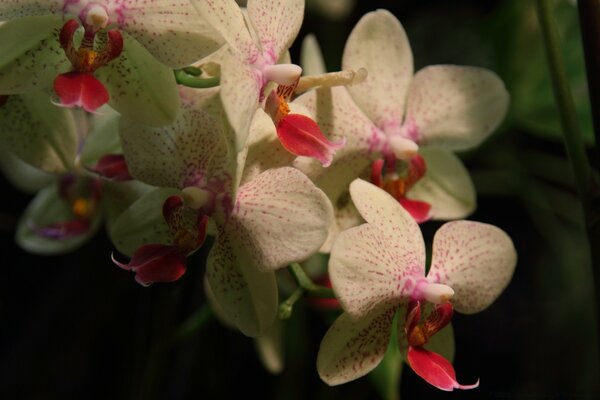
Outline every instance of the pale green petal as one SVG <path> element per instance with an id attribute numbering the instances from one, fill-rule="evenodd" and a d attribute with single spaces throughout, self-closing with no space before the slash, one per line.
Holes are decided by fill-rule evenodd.
<path id="1" fill-rule="evenodd" d="M 81 156 L 81 163 L 85 166 L 93 166 L 103 156 L 107 154 L 120 154 L 122 151 L 119 136 L 119 123 L 120 115 L 109 107 L 106 106 L 98 110 L 98 114 L 90 115 L 90 131 L 85 140 L 85 144 Z"/>
<path id="2" fill-rule="evenodd" d="M 19 19 L 25 17 L 47 15 L 55 13 L 62 13 L 62 8 L 65 0 L 19 0 L 17 1 L 4 1 L 0 2 L 0 19 L 3 20 Z"/>
<path id="3" fill-rule="evenodd" d="M 230 51 L 222 54 L 223 56 L 221 67 L 221 97 L 228 120 L 235 134 L 235 147 L 236 151 L 241 151 L 245 146 L 252 120 L 256 111 L 259 106 L 260 86 L 260 78 L 257 74 L 257 71 L 243 63 L 236 55 Z"/>
<path id="4" fill-rule="evenodd" d="M 204 20 L 198 16 L 197 12 L 189 0 L 167 0 L 146 2 L 140 7 L 138 1 L 128 0 L 134 6 L 128 14 L 122 29 L 128 33 L 147 49 L 153 56 L 166 65 L 173 68 L 185 67 L 219 49 L 224 42 L 220 34 Z"/>
<path id="5" fill-rule="evenodd" d="M 90 230 L 85 234 L 71 238 L 61 239 L 51 239 L 43 237 L 34 232 L 31 227 L 42 227 L 52 223 L 70 220 L 74 218 L 70 210 L 68 203 L 64 201 L 58 192 L 58 184 L 53 184 L 40 191 L 28 206 L 19 221 L 16 233 L 16 240 L 19 246 L 25 250 L 32 253 L 46 255 L 63 254 L 74 250 L 82 245 L 92 237 L 98 229 L 101 223 L 101 213 L 97 213 L 92 222 Z"/>
<path id="6" fill-rule="evenodd" d="M 427 276 L 429 281 L 449 285 L 455 292 L 452 302 L 456 311 L 469 314 L 481 311 L 489 306 L 500 294 L 509 283 L 516 265 L 517 255 L 511 239 L 504 231 L 492 225 L 469 221 L 455 221 L 444 224 L 436 233 L 434 237 L 431 268 Z"/>
<path id="7" fill-rule="evenodd" d="M 120 57 L 97 70 L 96 76 L 106 87 L 110 95 L 109 105 L 125 116 L 147 125 L 160 126 L 168 124 L 174 121 L 178 113 L 180 102 L 173 71 L 158 61 L 143 47 L 128 35 L 124 34 L 124 49 Z"/>
<path id="8" fill-rule="evenodd" d="M 278 291 L 274 272 L 260 272 L 254 265 L 250 265 L 247 261 L 250 257 L 242 246 L 235 239 L 227 228 L 221 228 L 217 236 L 216 242 L 210 252 L 207 261 L 207 278 L 215 299 L 227 316 L 237 327 L 241 332 L 248 336 L 255 337 L 264 334 L 272 325 L 276 318 L 278 307 Z"/>
<path id="9" fill-rule="evenodd" d="M 2 146 L 29 164 L 44 171 L 52 173 L 61 173 L 72 170 L 77 153 L 78 140 L 75 121 L 71 110 L 55 106 L 47 95 L 40 92 L 33 92 L 20 95 L 10 96 L 6 104 L 0 108 L 0 142 Z"/>
<path id="10" fill-rule="evenodd" d="M 397 306 L 379 308 L 362 318 L 354 319 L 347 313 L 342 314 L 329 329 L 322 340 L 317 358 L 317 368 L 319 375 L 324 382 L 332 386 L 346 383 L 364 376 L 376 367 L 384 357 L 390 338 L 393 317 Z"/>
<path id="11" fill-rule="evenodd" d="M 163 203 L 170 196 L 179 194 L 179 190 L 160 188 L 149 191 L 140 198 L 132 203 L 127 209 L 114 219 L 110 227 L 109 232 L 111 240 L 119 252 L 129 256 L 140 246 L 144 244 L 155 243 L 169 244 L 173 241 L 170 235 L 168 226 L 165 221 L 162 212 Z"/>
<path id="12" fill-rule="evenodd" d="M 413 60 L 411 48 L 404 29 L 398 20 L 389 12 L 385 10 L 377 10 L 362 17 L 353 30 L 349 37 L 345 46 L 342 65 L 344 69 L 357 70 L 361 68 L 366 68 L 368 75 L 365 81 L 356 85 L 349 86 L 348 89 L 354 100 L 359 106 L 371 119 L 380 128 L 387 124 L 393 123 L 400 124 L 404 113 L 407 90 L 413 75 Z"/>
<path id="13" fill-rule="evenodd" d="M 259 359 L 264 367 L 272 374 L 279 374 L 283 371 L 284 365 L 284 352 L 283 333 L 284 327 L 282 321 L 276 319 L 271 327 L 263 335 L 256 338 L 254 342 Z"/>
<path id="14" fill-rule="evenodd" d="M 221 119 L 220 102 L 218 88 L 202 90 L 187 90 L 183 93 L 184 99 L 180 114 L 173 124 L 161 127 L 152 127 L 144 126 L 130 119 L 122 118 L 120 130 L 124 151 L 131 175 L 137 179 L 156 186 L 178 188 L 182 189 L 187 186 L 192 186 L 213 178 L 230 181 L 235 167 L 225 141 L 226 135 Z"/>
<path id="15" fill-rule="evenodd" d="M 326 73 L 327 71 L 326 67 L 320 47 L 316 38 L 313 34 L 309 34 L 303 39 L 301 50 L 301 66 L 303 70 L 303 75 L 307 76 L 310 75 L 317 75 Z"/>
<path id="16" fill-rule="evenodd" d="M 51 88 L 55 77 L 61 73 L 67 72 L 71 69 L 71 65 L 60 46 L 57 37 L 58 31 L 64 22 L 60 16 L 34 16 L 4 23 L 0 22 L 0 94 L 16 94 L 31 91 Z"/>
<path id="17" fill-rule="evenodd" d="M 235 2 L 230 0 L 192 0 L 192 3 L 199 12 L 201 17 L 211 26 L 220 33 L 226 42 L 238 53 L 236 56 L 246 63 L 256 57 L 260 50 L 249 32 L 241 10 Z"/>
<path id="18" fill-rule="evenodd" d="M 235 227 L 236 238 L 246 250 L 248 257 L 245 262 L 260 270 L 274 270 L 305 259 L 318 250 L 325 240 L 328 228 L 333 218 L 332 206 L 323 192 L 316 187 L 304 174 L 294 168 L 285 167 L 266 171 L 241 187 L 238 192 L 235 211 L 230 221 Z"/>
<path id="19" fill-rule="evenodd" d="M 506 115 L 509 103 L 509 95 L 501 79 L 493 72 L 483 68 L 448 65 L 438 65 L 424 68 L 416 74 L 409 90 L 405 126 L 416 131 L 416 138 L 420 145 L 428 145 L 444 147 L 448 149 L 461 150 L 476 147 L 494 131 Z"/>
<path id="20" fill-rule="evenodd" d="M 428 202 L 431 206 L 431 218 L 437 220 L 447 220 L 464 218 L 471 214 L 476 208 L 476 192 L 472 181 L 468 172 L 458 157 L 450 151 L 438 148 L 422 148 L 420 152 L 426 162 L 427 170 L 424 176 L 407 194 L 407 198 Z"/>
<path id="21" fill-rule="evenodd" d="M 27 193 L 33 194 L 52 183 L 56 178 L 56 176 L 33 167 L 26 163 L 3 147 L 0 147 L 0 168 L 8 181 L 18 189 Z"/>
<path id="22" fill-rule="evenodd" d="M 304 0 L 249 0 L 247 6 L 248 15 L 261 43 L 263 52 L 274 56 L 273 60 L 279 59 L 284 52 L 291 46 L 297 35 L 301 26 L 304 14 Z"/>

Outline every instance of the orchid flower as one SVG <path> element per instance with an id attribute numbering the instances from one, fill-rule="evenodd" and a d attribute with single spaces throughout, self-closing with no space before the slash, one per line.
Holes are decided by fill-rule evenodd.
<path id="1" fill-rule="evenodd" d="M 55 254 L 70 251 L 87 241 L 99 228 L 107 210 L 113 208 L 108 205 L 111 197 L 121 197 L 124 190 L 129 190 L 127 185 L 119 182 L 130 180 L 122 155 L 108 153 L 120 153 L 117 131 L 117 114 L 103 109 L 103 115 L 87 115 L 82 111 L 60 108 L 52 104 L 44 93 L 33 92 L 20 95 L 9 96 L 0 108 L 0 142 L 3 150 L 4 172 L 15 181 L 31 180 L 40 182 L 28 189 L 37 194 L 21 218 L 17 230 L 17 241 L 24 249 L 41 254 Z"/>
<path id="2" fill-rule="evenodd" d="M 51 82 L 62 106 L 78 106 L 93 112 L 108 101 L 118 112 L 143 120 L 147 124 L 159 125 L 171 122 L 177 112 L 178 98 L 173 74 L 169 68 L 181 68 L 219 49 L 222 39 L 201 19 L 197 17 L 190 2 L 186 0 L 144 2 L 133 0 L 26 0 L 15 2 L 4 2 L 0 7 L 1 18 L 6 21 L 0 27 L 0 94 L 22 93 L 35 88 L 47 88 Z"/>
<path id="3" fill-rule="evenodd" d="M 247 20 L 239 7 L 234 0 L 217 1 L 193 1 L 203 18 L 222 34 L 229 47 L 221 56 L 221 96 L 227 117 L 236 135 L 236 149 L 240 152 L 245 145 L 252 119 L 261 102 L 266 101 L 265 110 L 272 119 L 282 144 L 289 151 L 297 155 L 314 157 L 325 166 L 329 165 L 334 152 L 343 146 L 344 140 L 330 142 L 313 120 L 303 115 L 290 112 L 288 104 L 298 84 L 302 69 L 294 64 L 277 64 L 285 55 L 299 31 L 303 19 L 304 7 L 304 0 L 248 0 L 247 5 Z M 276 82 L 277 88 L 273 89 L 269 82 Z"/>
<path id="4" fill-rule="evenodd" d="M 159 128 L 145 127 L 131 121 L 122 120 L 121 137 L 131 174 L 137 179 L 155 186 L 174 189 L 182 200 L 190 219 L 196 221 L 198 214 L 209 217 L 216 233 L 216 240 L 208 256 L 206 276 L 216 301 L 238 328 L 247 336 L 259 336 L 271 326 L 277 313 L 277 289 L 274 271 L 308 257 L 321 246 L 332 217 L 331 206 L 325 195 L 310 182 L 300 171 L 288 167 L 266 170 L 239 185 L 246 152 L 236 153 L 232 138 L 234 134 L 228 125 L 221 122 L 225 116 L 218 88 L 199 91 L 182 91 L 183 102 L 180 116 L 173 124 Z"/>
<path id="5" fill-rule="evenodd" d="M 293 163 L 327 193 L 336 208 L 337 219 L 331 229 L 331 234 L 322 251 L 328 251 L 334 238 L 341 229 L 359 224 L 360 220 L 347 196 L 347 186 L 355 178 L 372 176 L 373 182 L 392 191 L 417 220 L 463 218 L 472 212 L 475 206 L 475 193 L 473 184 L 464 165 L 450 150 L 461 150 L 477 146 L 496 128 L 506 113 L 508 102 L 508 95 L 501 80 L 493 73 L 483 68 L 451 66 L 430 66 L 413 75 L 412 54 L 404 29 L 394 16 L 383 9 L 364 15 L 351 34 L 344 50 L 343 69 L 367 68 L 369 74 L 363 82 L 342 88 L 320 89 L 306 93 L 293 101 L 316 116 L 315 121 L 325 130 L 346 138 L 346 145 L 336 153 L 330 167 L 326 170 L 316 163 L 300 158 Z M 320 51 L 313 39 L 303 47 L 303 64 L 319 65 Z"/>
<path id="6" fill-rule="evenodd" d="M 322 341 L 317 360 L 317 368 L 322 379 L 330 385 L 342 384 L 365 375 L 380 363 L 388 346 L 393 318 L 398 309 L 408 306 L 407 318 L 398 322 L 398 337 L 408 341 L 407 362 L 414 371 L 428 382 L 442 390 L 465 389 L 475 387 L 458 384 L 451 364 L 441 356 L 426 349 L 426 342 L 450 321 L 453 309 L 468 314 L 482 311 L 495 300 L 509 283 L 516 264 L 516 253 L 512 242 L 506 233 L 494 226 L 470 221 L 456 221 L 445 224 L 435 233 L 430 271 L 425 273 L 425 245 L 418 225 L 411 216 L 390 194 L 367 182 L 357 179 L 349 187 L 354 204 L 367 223 L 342 232 L 334 243 L 329 264 L 329 271 L 335 294 L 345 311 L 329 329 Z M 432 303 L 435 307 L 433 313 L 421 322 L 421 303 Z"/>

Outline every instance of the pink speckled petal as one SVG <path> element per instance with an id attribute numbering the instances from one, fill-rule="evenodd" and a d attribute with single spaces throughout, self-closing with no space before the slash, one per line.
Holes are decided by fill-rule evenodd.
<path id="1" fill-rule="evenodd" d="M 249 256 L 243 247 L 236 240 L 231 231 L 226 228 L 220 227 L 216 242 L 208 255 L 206 275 L 216 302 L 226 314 L 228 320 L 232 321 L 242 333 L 248 336 L 255 337 L 265 333 L 272 325 L 276 317 L 278 306 L 278 296 L 276 280 L 274 272 L 262 272 L 257 270 L 254 265 L 248 263 Z"/>
<path id="2" fill-rule="evenodd" d="M 108 90 L 110 96 L 109 105 L 126 117 L 134 119 L 147 125 L 156 126 L 162 126 L 173 122 L 178 114 L 180 103 L 175 80 L 172 70 L 159 62 L 142 46 L 128 35 L 123 32 L 124 49 L 119 58 L 98 69 L 95 74 Z"/>
<path id="3" fill-rule="evenodd" d="M 432 259 L 432 266 L 427 276 L 428 280 L 449 285 L 455 292 L 453 299 L 453 305 L 458 312 L 471 314 L 481 311 L 490 305 L 500 294 L 508 284 L 514 271 L 517 259 L 517 255 L 511 239 L 504 231 L 492 225 L 469 221 L 454 221 L 443 225 L 436 233 L 434 237 Z"/>
<path id="4" fill-rule="evenodd" d="M 122 118 L 120 133 L 124 150 L 131 175 L 141 181 L 155 186 L 181 188 L 206 182 L 209 178 L 218 177 L 223 178 L 231 173 L 227 146 L 217 110 L 211 108 L 214 103 L 219 103 L 218 88 L 199 91 L 189 91 L 188 100 L 184 101 L 179 115 L 173 124 L 157 128 L 142 125 L 130 119 Z"/>
<path id="5" fill-rule="evenodd" d="M 345 230 L 359 225 L 365 221 L 363 219 L 350 199 L 349 193 L 345 197 L 345 201 L 341 201 L 333 207 L 335 216 L 334 221 L 329 228 L 328 236 L 327 239 L 319 251 L 323 253 L 330 253 L 335 240 L 340 233 Z"/>
<path id="6" fill-rule="evenodd" d="M 278 60 L 291 45 L 295 39 L 300 29 L 304 14 L 304 0 L 249 0 L 247 6 L 249 18 L 253 25 L 260 41 L 264 52 L 273 55 L 273 60 Z"/>
<path id="7" fill-rule="evenodd" d="M 357 178 L 350 186 L 351 197 L 357 209 L 365 220 L 384 232 L 386 245 L 402 254 L 402 268 L 413 268 L 415 273 L 423 275 L 425 262 L 425 247 L 420 228 L 411 215 L 388 193 L 372 184 Z"/>
<path id="8" fill-rule="evenodd" d="M 508 109 L 509 95 L 501 79 L 493 72 L 482 68 L 445 65 L 427 67 L 417 72 L 409 90 L 405 124 L 411 124 L 420 145 L 434 145 L 456 150 L 468 149 L 477 146 L 493 132 L 503 119 Z"/>
<path id="9" fill-rule="evenodd" d="M 16 94 L 36 90 L 41 90 L 51 88 L 55 77 L 70 70 L 71 66 L 57 40 L 57 32 L 64 23 L 60 16 L 55 15 L 51 16 L 34 16 L 8 22 L 0 22 L 0 94 Z"/>
<path id="10" fill-rule="evenodd" d="M 7 101 L 0 109 L 0 141 L 2 148 L 8 150 L 30 165 L 50 173 L 64 173 L 73 170 L 78 148 L 77 129 L 71 110 L 55 106 L 51 101 L 50 97 L 40 91 L 17 95 L 9 96 Z"/>
<path id="11" fill-rule="evenodd" d="M 321 342 L 317 359 L 317 368 L 319 375 L 324 382 L 330 385 L 339 385 L 359 378 L 365 375 L 375 368 L 382 360 L 388 347 L 391 331 L 393 317 L 396 310 L 396 306 L 382 307 L 359 319 L 354 319 L 347 313 L 342 314 L 329 329 Z"/>
<path id="12" fill-rule="evenodd" d="M 251 181 L 240 187 L 232 223 L 236 225 L 236 237 L 245 248 L 249 257 L 246 262 L 262 270 L 274 270 L 305 259 L 318 250 L 327 237 L 327 230 L 333 218 L 332 206 L 324 193 L 316 187 L 304 174 L 293 168 L 285 167 L 266 171 Z"/>
<path id="13" fill-rule="evenodd" d="M 371 224 L 363 224 L 340 233 L 332 248 L 329 264 L 329 273 L 333 289 L 344 310 L 354 318 L 361 318 L 367 315 L 382 304 L 395 304 L 402 298 L 403 284 L 403 278 L 424 275 L 423 264 L 415 264 L 414 259 L 388 241 L 384 232 Z"/>
<path id="14" fill-rule="evenodd" d="M 345 88 L 341 87 L 334 88 L 323 88 L 311 91 L 297 98 L 292 104 L 298 104 L 306 108 L 324 132 L 327 132 L 331 140 L 339 140 L 346 137 L 346 144 L 335 153 L 331 166 L 324 168 L 318 161 L 304 157 L 300 157 L 294 162 L 294 166 L 307 174 L 319 188 L 323 190 L 336 208 L 342 208 L 348 201 L 348 185 L 366 170 L 379 153 L 371 149 L 377 147 L 384 139 L 383 134 L 377 130 L 370 120 L 355 104 Z M 336 231 L 332 229 L 332 235 L 327 242 L 333 241 Z"/>
<path id="15" fill-rule="evenodd" d="M 161 62 L 173 68 L 179 68 L 189 65 L 215 51 L 224 43 L 221 35 L 204 20 L 198 17 L 198 13 L 192 5 L 189 0 L 155 0 L 142 2 L 130 0 L 126 3 L 131 3 L 132 9 L 128 12 L 122 28 L 133 37 Z"/>
<path id="16" fill-rule="evenodd" d="M 221 68 L 221 97 L 226 114 L 232 129 L 235 133 L 235 147 L 238 152 L 242 150 L 246 143 L 253 116 L 258 108 L 260 95 L 261 82 L 256 70 L 246 65 L 234 54 L 230 51 L 222 53 Z"/>
<path id="17" fill-rule="evenodd" d="M 0 2 L 0 20 L 7 20 L 18 19 L 30 16 L 43 16 L 51 14 L 57 14 L 62 13 L 62 9 L 64 0 L 14 0 L 12 1 L 4 1 Z"/>
<path id="18" fill-rule="evenodd" d="M 476 192 L 469 174 L 459 158 L 452 152 L 439 148 L 422 148 L 420 152 L 426 161 L 427 169 L 425 174 L 407 194 L 407 198 L 428 202 L 431 206 L 431 218 L 437 220 L 448 220 L 464 218 L 471 214 L 476 209 Z"/>
<path id="19" fill-rule="evenodd" d="M 363 111 L 380 127 L 389 123 L 400 123 L 403 117 L 407 90 L 413 75 L 413 61 L 412 52 L 405 32 L 399 21 L 389 12 L 385 10 L 377 10 L 362 17 L 353 30 L 347 41 L 343 57 L 343 69 L 350 69 L 357 70 L 362 67 L 367 68 L 368 76 L 363 83 L 347 87 L 350 94 Z"/>
<path id="20" fill-rule="evenodd" d="M 192 3 L 199 12 L 201 17 L 210 25 L 221 34 L 228 45 L 239 53 L 238 57 L 245 63 L 249 63 L 256 58 L 260 50 L 249 32 L 241 10 L 234 0 L 192 0 Z"/>
<path id="21" fill-rule="evenodd" d="M 302 42 L 301 53 L 301 66 L 303 69 L 303 75 L 307 76 L 310 75 L 316 75 L 323 74 L 327 72 L 321 49 L 316 38 L 313 34 L 307 34 Z"/>

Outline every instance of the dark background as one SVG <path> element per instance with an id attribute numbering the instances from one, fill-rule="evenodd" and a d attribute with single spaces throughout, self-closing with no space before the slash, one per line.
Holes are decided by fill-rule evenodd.
<path id="1" fill-rule="evenodd" d="M 443 393 L 429 386 L 406 367 L 403 371 L 401 393 L 404 399 L 596 399 L 599 379 L 588 246 L 582 228 L 582 216 L 563 148 L 532 1 L 390 1 L 361 1 L 347 17 L 334 19 L 307 7 L 306 19 L 299 38 L 310 32 L 317 34 L 330 70 L 339 68 L 344 42 L 353 26 L 364 13 L 381 7 L 391 10 L 405 26 L 415 57 L 415 71 L 426 65 L 446 63 L 483 66 L 495 70 L 504 80 L 512 97 L 509 115 L 500 130 L 478 150 L 462 155 L 480 193 L 478 210 L 470 219 L 498 225 L 512 237 L 520 259 L 511 285 L 489 309 L 474 316 L 455 315 L 456 358 L 454 364 L 460 382 L 469 383 L 481 378 L 481 388 L 467 392 Z M 43 257 L 28 254 L 16 246 L 13 237 L 18 217 L 32 197 L 18 192 L 3 178 L 0 214 L 0 253 L 3 257 L 0 285 L 0 397 L 10 399 L 150 399 L 227 398 L 257 394 L 259 398 L 377 399 L 377 392 L 368 377 L 333 389 L 320 382 L 315 367 L 318 345 L 332 317 L 300 303 L 286 326 L 286 368 L 280 376 L 270 376 L 258 362 L 252 340 L 227 329 L 210 316 L 196 332 L 180 340 L 173 340 L 173 331 L 205 304 L 202 286 L 203 263 L 209 244 L 191 258 L 187 274 L 179 282 L 142 288 L 126 273 L 109 262 L 112 246 L 103 231 L 77 251 L 63 256 Z M 575 6 L 557 0 L 565 57 L 585 136 L 592 137 Z M 440 223 L 424 224 L 425 237 L 430 240 Z M 292 49 L 293 60 L 298 60 L 299 40 Z"/>

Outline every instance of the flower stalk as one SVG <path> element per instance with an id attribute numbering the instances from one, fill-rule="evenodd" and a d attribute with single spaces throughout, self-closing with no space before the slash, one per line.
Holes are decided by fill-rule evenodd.
<path id="1" fill-rule="evenodd" d="M 576 185 L 583 207 L 585 224 L 591 252 L 591 260 L 595 291 L 595 313 L 598 338 L 600 331 L 600 188 L 595 173 L 590 166 L 579 124 L 572 94 L 569 85 L 563 58 L 561 52 L 559 39 L 553 7 L 554 3 L 550 0 L 538 0 L 536 2 L 540 27 L 544 42 L 557 106 L 562 126 L 565 149 L 575 176 Z M 595 80 L 589 80 L 590 93 L 596 93 Z M 595 126 L 597 140 L 600 127 Z M 596 3 L 591 1 L 583 1 L 579 3 Z M 600 344 L 597 349 L 600 357 Z M 598 118 L 594 118 L 597 123 Z"/>

